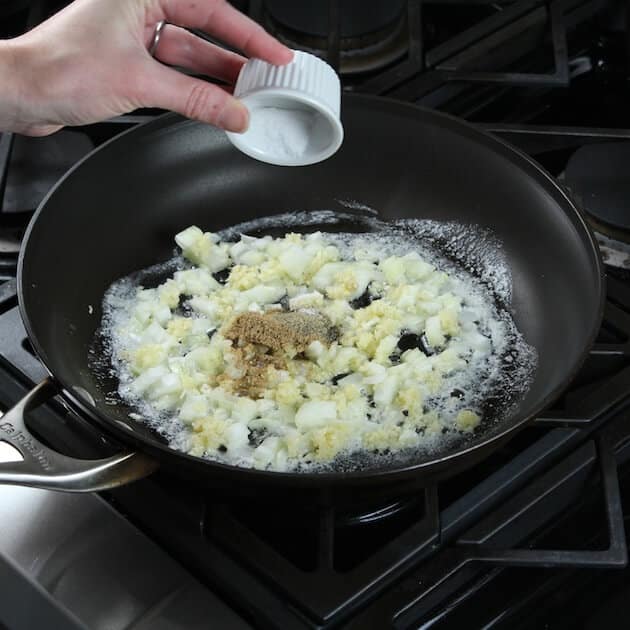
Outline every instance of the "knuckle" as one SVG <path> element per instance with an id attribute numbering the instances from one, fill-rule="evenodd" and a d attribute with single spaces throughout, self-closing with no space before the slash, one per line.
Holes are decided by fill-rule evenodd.
<path id="1" fill-rule="evenodd" d="M 199 120 L 206 119 L 216 112 L 216 107 L 211 101 L 211 95 L 209 90 L 203 85 L 194 85 L 191 89 L 185 103 L 184 114 L 191 119 Z"/>
<path id="2" fill-rule="evenodd" d="M 211 0 L 211 1 L 207 9 L 207 15 L 209 23 L 216 15 L 216 11 L 220 12 L 224 10 L 227 3 L 226 0 Z"/>
<path id="3" fill-rule="evenodd" d="M 257 25 L 249 31 L 245 36 L 240 47 L 244 52 L 249 52 L 254 44 L 255 44 L 255 40 L 259 37 L 262 29 Z"/>

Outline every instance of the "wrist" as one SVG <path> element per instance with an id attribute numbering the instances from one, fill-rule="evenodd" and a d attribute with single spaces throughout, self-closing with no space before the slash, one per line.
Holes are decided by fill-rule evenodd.
<path id="1" fill-rule="evenodd" d="M 28 35 L 9 40 L 0 40 L 0 132 L 6 131 L 35 136 L 48 135 L 62 127 L 50 120 L 49 112 L 50 106 L 46 107 L 46 90 L 50 86 L 44 66 L 40 62 L 41 56 Z"/>
<path id="2" fill-rule="evenodd" d="M 17 53 L 16 47 L 13 40 L 0 40 L 0 131 L 18 131 L 20 116 L 22 97 L 19 76 L 19 63 L 16 57 Z"/>

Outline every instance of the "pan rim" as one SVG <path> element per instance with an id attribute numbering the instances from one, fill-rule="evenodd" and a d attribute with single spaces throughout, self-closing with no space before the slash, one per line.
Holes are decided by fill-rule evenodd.
<path id="1" fill-rule="evenodd" d="M 183 460 L 190 466 L 206 469 L 209 474 L 213 469 L 220 475 L 246 475 L 281 485 L 294 483 L 310 486 L 327 486 L 378 479 L 392 482 L 399 478 L 430 473 L 431 468 L 465 460 L 477 451 L 505 442 L 531 422 L 561 394 L 575 377 L 587 358 L 599 332 L 604 313 L 606 292 L 605 269 L 595 237 L 582 211 L 550 173 L 524 152 L 506 141 L 457 117 L 412 103 L 398 101 L 379 96 L 360 94 L 344 94 L 344 99 L 393 105 L 412 114 L 417 111 L 456 126 L 455 131 L 483 140 L 490 149 L 501 148 L 523 166 L 527 165 L 534 173 L 527 173 L 528 177 L 538 176 L 538 181 L 563 199 L 562 210 L 577 223 L 586 239 L 585 245 L 594 262 L 597 281 L 598 302 L 593 324 L 583 349 L 566 375 L 556 387 L 533 407 L 531 412 L 519 418 L 517 413 L 509 418 L 512 424 L 479 441 L 433 459 L 415 463 L 406 462 L 398 466 L 394 465 L 384 468 L 369 468 L 337 472 L 325 471 L 319 472 L 273 471 L 242 467 L 193 456 L 157 442 L 149 442 L 140 436 L 120 427 L 115 420 L 72 394 L 72 386 L 54 374 L 46 353 L 36 336 L 24 304 L 25 294 L 23 271 L 30 240 L 40 214 L 44 212 L 49 200 L 73 173 L 96 154 L 107 149 L 109 145 L 129 134 L 151 132 L 152 128 L 172 128 L 177 125 L 201 124 L 172 113 L 167 113 L 151 121 L 137 125 L 116 135 L 91 151 L 68 170 L 55 184 L 40 203 L 27 227 L 19 254 L 17 272 L 17 285 L 19 312 L 29 339 L 39 360 L 61 389 L 61 395 L 80 409 L 98 429 L 119 439 L 123 444 L 157 457 L 160 461 L 172 459 Z"/>

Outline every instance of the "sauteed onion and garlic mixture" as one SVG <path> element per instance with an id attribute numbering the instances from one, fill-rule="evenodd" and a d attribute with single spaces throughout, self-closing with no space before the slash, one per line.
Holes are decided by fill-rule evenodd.
<path id="1" fill-rule="evenodd" d="M 385 233 L 286 233 L 281 238 L 241 236 L 236 242 L 225 242 L 193 225 L 174 237 L 183 255 L 178 269 L 158 287 L 144 288 L 129 278 L 116 282 L 105 296 L 103 330 L 108 341 L 121 397 L 136 407 L 137 417 L 165 435 L 172 447 L 194 455 L 246 467 L 282 471 L 341 465 L 345 457 L 359 454 L 390 457 L 408 449 L 433 449 L 452 437 L 473 433 L 482 420 L 485 400 L 496 387 L 523 387 L 536 359 L 485 282 L 420 247 L 408 227 Z"/>

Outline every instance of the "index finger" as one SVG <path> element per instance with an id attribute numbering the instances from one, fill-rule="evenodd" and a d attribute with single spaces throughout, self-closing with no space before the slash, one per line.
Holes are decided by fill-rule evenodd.
<path id="1" fill-rule="evenodd" d="M 283 65 L 290 62 L 293 56 L 292 51 L 266 32 L 261 26 L 238 11 L 224 0 L 161 0 L 160 4 L 165 15 L 166 20 L 180 26 L 200 29 L 209 34 L 242 51 L 249 57 L 256 57 L 276 65 Z"/>

